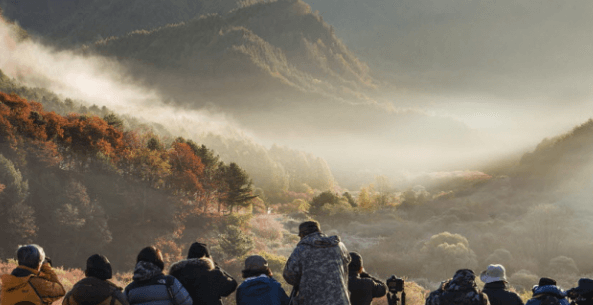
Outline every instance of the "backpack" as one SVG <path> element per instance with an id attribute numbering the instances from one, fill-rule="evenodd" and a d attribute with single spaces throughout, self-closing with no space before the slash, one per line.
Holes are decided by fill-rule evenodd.
<path id="1" fill-rule="evenodd" d="M 541 298 L 541 300 L 540 305 L 561 305 L 561 303 L 559 299 L 555 296 L 551 295 L 546 295 Z"/>
<path id="2" fill-rule="evenodd" d="M 137 284 L 137 286 L 133 288 L 130 288 L 130 285 L 125 289 L 124 293 L 127 299 L 129 300 L 129 291 L 139 286 L 162 285 L 166 286 L 167 291 L 172 304 L 174 305 L 178 305 L 172 291 L 172 287 L 174 284 L 175 279 L 173 276 L 167 275 L 166 276 L 162 276 L 154 278 L 150 281 L 147 283 L 141 284 Z M 134 285 L 134 283 L 130 284 Z"/>
<path id="3" fill-rule="evenodd" d="M 34 286 L 31 284 L 30 280 L 32 276 L 30 276 L 25 285 L 20 287 L 16 287 L 12 289 L 5 291 L 10 295 L 5 297 L 10 300 L 15 300 L 16 302 L 12 304 L 5 304 L 8 305 L 24 304 L 31 305 L 42 305 L 44 304 L 41 297 Z"/>

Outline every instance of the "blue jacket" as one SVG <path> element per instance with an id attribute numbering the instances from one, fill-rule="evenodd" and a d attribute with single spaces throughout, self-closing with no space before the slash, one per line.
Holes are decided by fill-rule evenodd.
<path id="1" fill-rule="evenodd" d="M 124 291 L 126 298 L 130 305 L 192 305 L 192 299 L 187 291 L 177 279 L 172 276 L 167 276 L 163 275 L 161 270 L 153 264 L 145 262 L 139 262 L 134 273 L 134 281 L 127 286 Z"/>
<path id="2" fill-rule="evenodd" d="M 264 276 L 262 277 L 257 277 L 248 279 L 239 286 L 236 293 L 236 301 L 237 305 L 260 305 L 264 304 L 269 305 L 289 305 L 289 297 L 281 286 L 281 284 L 271 277 Z"/>
<path id="3" fill-rule="evenodd" d="M 558 287 L 554 285 L 547 285 L 543 286 L 535 286 L 533 289 L 533 297 L 524 305 L 540 305 L 543 299 L 547 296 L 552 296 L 556 297 L 559 301 L 561 305 L 570 305 L 569 301 L 567 300 L 564 292 Z"/>

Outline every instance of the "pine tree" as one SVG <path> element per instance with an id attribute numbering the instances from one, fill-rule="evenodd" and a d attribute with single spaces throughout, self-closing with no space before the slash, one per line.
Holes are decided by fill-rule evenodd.
<path id="1" fill-rule="evenodd" d="M 225 228 L 225 232 L 219 236 L 219 243 L 225 254 L 230 257 L 235 258 L 240 257 L 248 253 L 254 246 L 253 239 L 249 236 L 242 232 L 242 230 L 238 226 L 230 225 Z"/>

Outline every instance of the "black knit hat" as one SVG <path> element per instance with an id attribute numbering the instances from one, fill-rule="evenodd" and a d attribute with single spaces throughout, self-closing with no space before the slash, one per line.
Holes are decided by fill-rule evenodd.
<path id="1" fill-rule="evenodd" d="M 348 267 L 349 271 L 349 273 L 353 274 L 357 274 L 360 269 L 363 265 L 363 260 L 360 254 L 356 252 L 350 252 L 351 262 L 350 262 Z"/>
<path id="2" fill-rule="evenodd" d="M 153 246 L 149 246 L 141 250 L 137 257 L 137 259 L 136 263 L 140 262 L 141 261 L 148 262 L 152 263 L 158 267 L 162 270 L 164 269 L 164 262 L 162 254 L 160 250 Z"/>
<path id="3" fill-rule="evenodd" d="M 94 254 L 87 259 L 85 274 L 87 277 L 90 276 L 103 280 L 112 279 L 112 268 L 110 263 L 108 259 L 103 255 L 98 254 Z"/>
<path id="4" fill-rule="evenodd" d="M 190 259 L 206 257 L 210 258 L 211 257 L 208 249 L 206 244 L 205 244 L 198 242 L 194 242 L 190 247 L 189 249 L 187 258 Z"/>
<path id="5" fill-rule="evenodd" d="M 299 226 L 299 236 L 302 238 L 308 235 L 316 232 L 320 232 L 320 226 L 318 222 L 316 221 L 308 221 L 301 223 Z"/>
<path id="6" fill-rule="evenodd" d="M 557 282 L 555 280 L 550 278 L 542 277 L 539 281 L 538 286 L 557 285 Z"/>

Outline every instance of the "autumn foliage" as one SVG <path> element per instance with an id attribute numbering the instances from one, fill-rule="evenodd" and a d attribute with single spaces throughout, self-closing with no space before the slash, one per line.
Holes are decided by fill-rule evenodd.
<path id="1" fill-rule="evenodd" d="M 40 242 L 52 253 L 52 257 L 65 261 L 81 261 L 93 252 L 112 253 L 114 257 L 132 258 L 139 249 L 149 244 L 167 243 L 171 258 L 178 257 L 181 249 L 174 243 L 199 236 L 184 237 L 184 228 L 204 226 L 211 215 L 224 213 L 234 207 L 248 205 L 252 197 L 252 184 L 245 172 L 233 163 L 225 165 L 214 153 L 204 146 L 182 138 L 163 144 L 161 139 L 150 131 L 124 130 L 114 115 L 103 117 L 75 114 L 62 115 L 44 111 L 41 104 L 0 92 L 0 167 L 6 169 L 0 175 L 0 226 L 5 233 L 0 239 L 0 257 L 8 254 L 17 244 L 27 242 Z"/>

